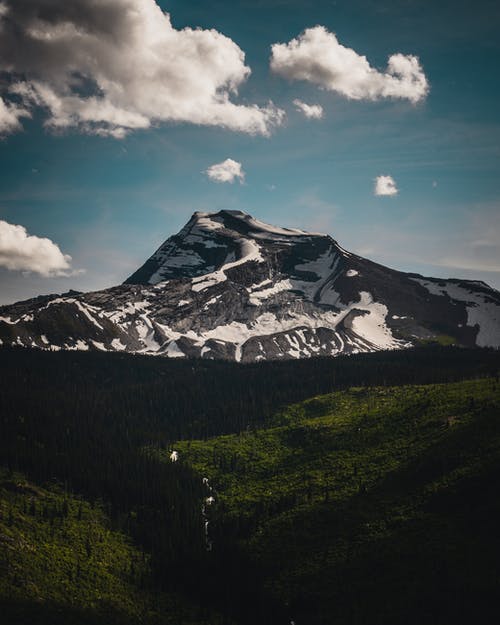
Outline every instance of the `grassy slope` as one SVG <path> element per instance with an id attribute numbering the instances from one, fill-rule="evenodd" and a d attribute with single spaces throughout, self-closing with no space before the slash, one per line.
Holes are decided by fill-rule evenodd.
<path id="1" fill-rule="evenodd" d="M 0 471 L 0 602 L 2 613 L 7 622 L 53 623 L 96 623 L 117 624 L 140 623 L 189 624 L 200 623 L 184 603 L 174 597 L 148 591 L 150 573 L 148 559 L 132 545 L 125 535 L 110 528 L 109 522 L 101 507 L 64 493 L 58 486 L 42 488 L 28 482 L 20 475 L 8 476 L 5 471 Z"/>
<path id="2" fill-rule="evenodd" d="M 497 482 L 500 477 L 500 384 L 492 378 L 447 384 L 349 390 L 315 398 L 283 410 L 267 428 L 241 434 L 177 444 L 182 459 L 192 464 L 216 489 L 217 504 L 212 508 L 214 545 L 234 534 L 260 568 L 264 584 L 289 608 L 290 616 L 300 623 L 422 623 L 468 622 L 488 622 L 487 614 L 497 610 L 495 598 L 500 588 L 498 523 L 500 510 Z"/>

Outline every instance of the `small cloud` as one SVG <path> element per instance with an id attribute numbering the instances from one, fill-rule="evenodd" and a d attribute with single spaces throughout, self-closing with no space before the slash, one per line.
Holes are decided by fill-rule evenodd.
<path id="1" fill-rule="evenodd" d="M 276 189 L 276 185 L 272 184 L 268 184 L 270 185 L 266 185 L 266 189 L 271 192 L 275 191 Z"/>
<path id="2" fill-rule="evenodd" d="M 0 267 L 4 267 L 10 270 L 37 273 L 45 277 L 57 277 L 73 275 L 82 271 L 74 272 L 71 268 L 71 256 L 62 253 L 58 245 L 47 238 L 42 238 L 29 234 L 24 226 L 11 224 L 0 219 Z"/>
<path id="3" fill-rule="evenodd" d="M 315 104 L 310 105 L 298 99 L 294 99 L 293 103 L 296 109 L 301 112 L 304 116 L 310 119 L 321 119 L 323 116 L 323 106 Z"/>
<path id="4" fill-rule="evenodd" d="M 432 183 L 432 187 L 435 188 L 437 188 L 438 184 L 438 182 L 437 181 L 433 181 Z"/>
<path id="5" fill-rule="evenodd" d="M 374 194 L 377 196 L 394 196 L 398 194 L 398 190 L 395 182 L 392 176 L 386 175 L 382 175 L 375 178 Z"/>
<path id="6" fill-rule="evenodd" d="M 243 183 L 245 178 L 245 174 L 242 168 L 242 164 L 232 159 L 229 158 L 224 161 L 210 166 L 204 173 L 212 180 L 219 183 L 232 183 L 237 179 L 239 179 L 240 183 Z"/>

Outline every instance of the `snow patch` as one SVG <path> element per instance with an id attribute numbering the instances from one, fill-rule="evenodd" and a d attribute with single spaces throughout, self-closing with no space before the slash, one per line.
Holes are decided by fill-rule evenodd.
<path id="1" fill-rule="evenodd" d="M 398 343 L 393 336 L 385 321 L 388 311 L 387 307 L 383 304 L 374 302 L 370 294 L 362 291 L 360 303 L 355 307 L 368 312 L 368 314 L 356 316 L 352 322 L 352 329 L 357 335 L 380 348 L 389 349 L 396 347 Z"/>
<path id="2" fill-rule="evenodd" d="M 73 302 L 77 307 L 92 324 L 98 328 L 98 329 L 103 330 L 103 326 L 96 321 L 96 320 L 90 313 L 87 306 L 86 306 L 81 302 L 77 300 L 73 300 L 75 301 Z"/>
<path id="3" fill-rule="evenodd" d="M 439 296 L 447 296 L 453 300 L 466 303 L 467 319 L 467 326 L 472 327 L 478 326 L 479 330 L 476 339 L 476 345 L 482 347 L 500 347 L 500 305 L 494 301 L 487 295 L 480 292 L 474 292 L 453 282 L 443 281 L 439 282 L 417 278 L 410 278 L 425 287 L 431 294 Z M 481 282 L 479 286 L 484 286 Z"/>
<path id="4" fill-rule="evenodd" d="M 293 289 L 292 284 L 290 280 L 286 279 L 277 282 L 272 286 L 266 289 L 262 289 L 252 293 L 249 298 L 249 303 L 258 307 L 263 301 L 280 292 Z M 268 281 L 263 282 L 270 282 L 270 280 L 266 280 Z"/>
<path id="5" fill-rule="evenodd" d="M 176 341 L 172 341 L 168 346 L 166 350 L 165 349 L 165 354 L 172 358 L 183 358 L 186 356 L 184 352 L 178 346 Z"/>
<path id="6" fill-rule="evenodd" d="M 77 340 L 77 341 L 73 349 L 83 351 L 88 351 L 89 349 L 89 347 L 87 343 L 86 343 L 82 340 Z"/>
<path id="7" fill-rule="evenodd" d="M 239 239 L 238 242 L 240 246 L 240 258 L 232 262 L 227 262 L 218 270 L 193 279 L 192 282 L 192 290 L 198 292 L 219 283 L 227 280 L 226 271 L 235 267 L 251 261 L 259 262 L 265 262 L 261 253 L 260 248 L 253 240 L 243 239 Z"/>

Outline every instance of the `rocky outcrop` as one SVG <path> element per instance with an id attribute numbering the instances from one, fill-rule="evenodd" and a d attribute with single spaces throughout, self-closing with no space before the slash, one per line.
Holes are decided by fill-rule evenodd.
<path id="1" fill-rule="evenodd" d="M 469 346 L 500 346 L 500 294 L 482 282 L 430 278 L 396 271 L 346 251 L 329 236 L 267 225 L 240 211 L 221 211 L 217 213 L 196 213 L 178 234 L 169 238 L 124 284 L 113 288 L 84 294 L 75 292 L 35 299 L 0 308 L 0 340 L 5 344 L 56 350 L 65 349 L 123 351 L 171 357 L 221 358 L 244 362 L 406 348 L 427 341 L 437 341 Z"/>

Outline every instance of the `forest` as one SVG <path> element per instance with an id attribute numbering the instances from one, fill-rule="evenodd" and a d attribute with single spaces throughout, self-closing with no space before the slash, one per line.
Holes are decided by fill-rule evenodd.
<path id="1" fill-rule="evenodd" d="M 328 358 L 243 365 L 219 361 L 182 361 L 121 354 L 57 352 L 5 348 L 0 350 L 0 602 L 11 623 L 103 623 L 267 624 L 390 623 L 469 622 L 479 605 L 488 617 L 497 602 L 499 544 L 494 527 L 498 519 L 497 484 L 500 448 L 500 352 L 492 350 L 435 346 L 418 349 Z M 171 451 L 178 451 L 178 461 L 171 462 Z"/>

